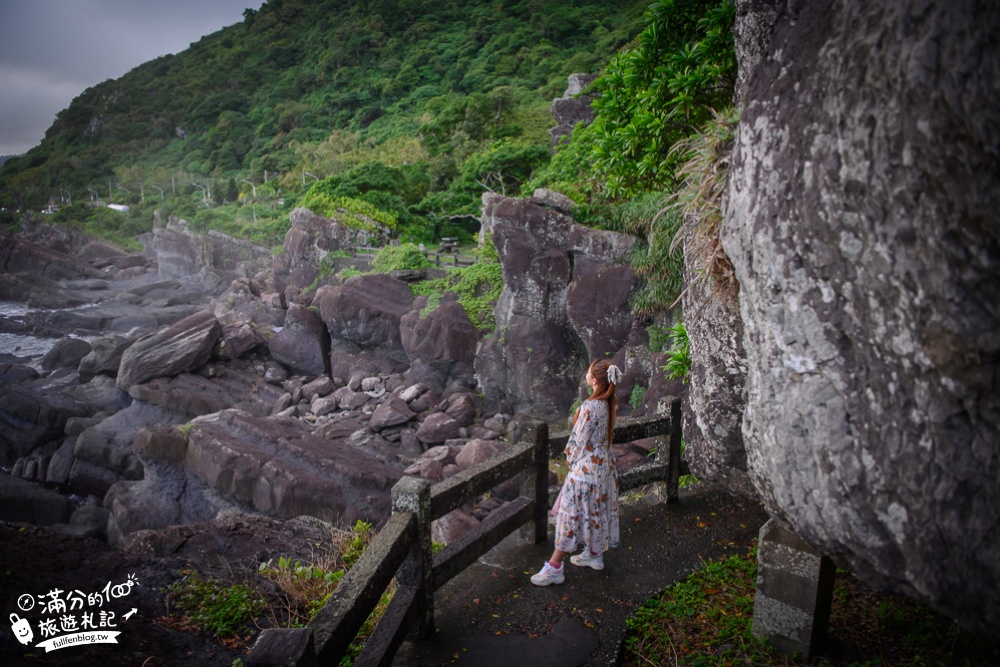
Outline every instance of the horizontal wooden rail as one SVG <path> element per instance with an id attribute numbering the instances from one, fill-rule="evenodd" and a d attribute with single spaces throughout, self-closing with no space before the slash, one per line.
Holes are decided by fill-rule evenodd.
<path id="1" fill-rule="evenodd" d="M 519 443 L 506 451 L 439 482 L 431 488 L 431 518 L 436 519 L 461 506 L 517 474 L 533 462 L 534 443 Z"/>
<path id="2" fill-rule="evenodd" d="M 521 496 L 505 504 L 488 515 L 475 529 L 434 555 L 433 588 L 438 589 L 499 543 L 508 535 L 533 518 L 534 501 Z"/>
<path id="3" fill-rule="evenodd" d="M 343 578 L 334 593 L 307 628 L 264 630 L 246 661 L 249 667 L 297 666 L 338 663 L 395 575 L 398 590 L 355 665 L 388 667 L 407 632 L 416 625 L 422 638 L 427 638 L 433 633 L 433 593 L 520 527 L 524 539 L 537 544 L 548 539 L 548 462 L 551 455 L 562 455 L 569 433 L 549 435 L 547 425 L 541 424 L 535 429 L 533 442 L 514 443 L 507 451 L 431 486 L 427 480 L 404 476 L 393 488 L 393 514 L 360 559 Z M 642 419 L 621 419 L 614 430 L 613 443 L 624 443 L 654 437 L 658 439 L 654 461 L 619 474 L 619 489 L 623 491 L 650 483 L 669 501 L 677 499 L 678 479 L 683 467 L 680 457 L 681 430 L 679 398 L 663 404 L 670 414 Z M 521 495 L 490 513 L 474 530 L 431 557 L 430 523 L 520 473 Z"/>

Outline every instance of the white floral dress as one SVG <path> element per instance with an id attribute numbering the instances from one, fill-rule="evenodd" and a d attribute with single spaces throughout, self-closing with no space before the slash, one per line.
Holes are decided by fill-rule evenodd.
<path id="1" fill-rule="evenodd" d="M 595 553 L 602 553 L 619 545 L 620 539 L 618 488 L 614 456 L 608 445 L 608 403 L 603 400 L 587 400 L 582 405 L 565 449 L 569 470 L 561 492 L 556 515 L 555 548 L 567 552 L 574 552 L 582 543 Z"/>

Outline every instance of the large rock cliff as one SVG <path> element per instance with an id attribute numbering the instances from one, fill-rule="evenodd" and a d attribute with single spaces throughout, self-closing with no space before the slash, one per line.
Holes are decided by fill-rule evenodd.
<path id="1" fill-rule="evenodd" d="M 579 381 L 592 359 L 610 357 L 627 373 L 620 390 L 623 401 L 632 387 L 631 366 L 625 363 L 626 351 L 635 322 L 627 300 L 639 282 L 633 270 L 624 263 L 634 247 L 636 237 L 588 228 L 576 223 L 569 214 L 569 199 L 547 191 L 538 191 L 533 198 L 514 199 L 491 194 L 484 195 L 484 228 L 497 248 L 503 268 L 504 287 L 495 309 L 497 332 L 480 346 L 475 363 L 477 378 L 487 399 L 509 411 L 525 412 L 542 417 L 563 416 L 579 392 Z"/>
<path id="2" fill-rule="evenodd" d="M 995 634 L 1000 628 L 1000 314 L 995 295 L 1000 287 L 1000 138 L 996 92 L 1000 86 L 1000 8 L 985 3 L 883 2 L 841 0 L 835 3 L 775 3 L 777 20 L 759 65 L 746 75 L 746 92 L 731 169 L 722 241 L 737 274 L 746 366 L 742 429 L 749 477 L 769 512 L 812 543 L 871 582 L 919 597 L 971 628 Z"/>

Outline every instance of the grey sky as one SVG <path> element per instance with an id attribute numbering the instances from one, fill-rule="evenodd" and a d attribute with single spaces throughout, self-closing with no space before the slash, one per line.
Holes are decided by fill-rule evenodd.
<path id="1" fill-rule="evenodd" d="M 203 36 L 240 21 L 245 7 L 260 8 L 263 0 L 0 0 L 0 155 L 19 154 L 38 144 L 58 113 L 87 88 L 108 79 L 117 78 L 144 62 L 168 53 L 178 53 Z"/>

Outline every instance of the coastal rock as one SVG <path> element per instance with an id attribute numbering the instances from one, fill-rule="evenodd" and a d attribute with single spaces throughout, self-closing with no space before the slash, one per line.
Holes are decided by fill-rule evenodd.
<path id="1" fill-rule="evenodd" d="M 79 371 L 82 382 L 99 374 L 116 377 L 121 362 L 121 358 L 125 351 L 135 340 L 112 334 L 97 339 L 90 342 L 90 351 L 79 363 Z"/>
<path id="2" fill-rule="evenodd" d="M 0 239 L 0 273 L 35 275 L 53 281 L 100 277 L 100 273 L 87 262 L 47 246 L 36 244 L 17 237 L 1 234 Z M 23 302 L 25 294 L 20 294 L 16 299 Z"/>
<path id="3" fill-rule="evenodd" d="M 407 284 L 383 273 L 352 277 L 341 285 L 320 287 L 314 302 L 319 305 L 320 314 L 332 338 L 339 342 L 348 344 L 358 351 L 363 350 L 404 363 L 408 361 L 401 342 L 400 329 L 401 318 L 412 308 L 413 296 Z"/>
<path id="4" fill-rule="evenodd" d="M 81 417 L 90 415 L 85 405 L 60 392 L 54 392 L 43 386 L 37 388 L 23 384 L 4 384 L 0 385 L 0 419 L 6 426 L 0 430 L 0 465 L 9 466 L 40 445 L 61 438 L 66 422 L 72 417 Z"/>
<path id="5" fill-rule="evenodd" d="M 40 364 L 44 370 L 53 370 L 59 368 L 69 368 L 76 369 L 80 363 L 92 350 L 91 344 L 82 339 L 68 338 L 56 342 L 50 350 L 42 358 Z"/>
<path id="6" fill-rule="evenodd" d="M 145 239 L 148 254 L 154 255 L 159 278 L 175 279 L 202 294 L 216 295 L 223 291 L 234 279 L 243 275 L 252 274 L 265 267 L 272 260 L 270 250 L 216 231 L 204 235 L 191 232 L 188 221 L 170 216 L 165 224 L 156 218 L 151 235 Z"/>
<path id="7" fill-rule="evenodd" d="M 38 525 L 52 525 L 68 521 L 73 511 L 72 501 L 65 496 L 42 486 L 10 475 L 0 474 L 0 520 L 12 522 L 23 522 Z"/>
<path id="8" fill-rule="evenodd" d="M 180 321 L 156 333 L 142 337 L 124 352 L 118 374 L 117 383 L 120 388 L 126 391 L 131 387 L 157 377 L 167 377 L 195 369 L 207 362 L 218 339 L 221 329 L 217 320 L 210 311 L 202 311 Z"/>
<path id="9" fill-rule="evenodd" d="M 567 310 L 568 295 L 575 282 L 599 280 L 599 272 L 609 264 L 627 259 L 637 239 L 628 235 L 590 229 L 577 224 L 571 217 L 537 200 L 519 200 L 488 193 L 483 196 L 484 230 L 496 245 L 503 269 L 504 287 L 495 309 L 496 333 L 482 342 L 475 361 L 476 375 L 489 407 L 550 417 L 562 415 L 579 393 L 579 381 L 592 358 L 587 345 L 602 352 L 596 358 L 625 353 L 612 347 L 627 339 L 633 317 L 628 316 L 623 338 L 615 321 L 608 321 L 606 330 L 619 338 L 604 340 L 588 318 L 579 332 L 575 327 Z M 626 306 L 608 304 L 612 312 L 619 312 Z M 574 308 L 579 320 L 586 306 L 581 305 Z M 618 289 L 616 295 L 627 300 L 627 289 Z M 589 298 L 582 290 L 572 289 L 579 298 Z"/>
<path id="10" fill-rule="evenodd" d="M 559 145 L 567 140 L 573 129 L 579 123 L 588 124 L 593 121 L 595 111 L 591 106 L 594 96 L 580 93 L 598 77 L 593 74 L 575 73 L 568 76 L 568 86 L 562 97 L 552 101 L 551 112 L 556 121 L 557 125 L 549 130 L 550 138 L 550 152 L 555 153 Z"/>
<path id="11" fill-rule="evenodd" d="M 258 416 L 270 414 L 282 394 L 281 390 L 266 383 L 254 373 L 221 367 L 210 379 L 196 374 L 184 373 L 168 378 L 156 378 L 145 383 L 132 386 L 128 392 L 131 397 L 150 405 L 159 406 L 190 418 L 208 414 L 230 408 L 237 408 Z"/>
<path id="12" fill-rule="evenodd" d="M 738 278 L 746 367 L 742 429 L 749 475 L 768 512 L 802 538 L 876 586 L 917 597 L 971 629 L 995 638 L 1000 626 L 1000 490 L 1000 315 L 994 295 L 1000 290 L 1000 195 L 996 132 L 1000 118 L 997 104 L 1000 12 L 995 5 L 966 6 L 947 3 L 875 3 L 847 0 L 833 5 L 794 3 L 782 5 L 766 54 L 748 78 L 727 186 L 728 205 L 722 224 L 722 243 Z"/>
<path id="13" fill-rule="evenodd" d="M 487 460 L 507 449 L 506 444 L 502 442 L 493 440 L 471 440 L 465 444 L 455 458 L 455 462 L 461 469 L 465 469 Z"/>
<path id="14" fill-rule="evenodd" d="M 380 432 L 387 428 L 398 426 L 406 423 L 415 417 L 415 413 L 411 411 L 404 400 L 398 397 L 393 397 L 380 404 L 375 410 L 369 423 L 369 428 L 376 432 Z"/>
<path id="15" fill-rule="evenodd" d="M 322 319 L 316 310 L 293 304 L 288 308 L 283 329 L 270 339 L 268 345 L 273 357 L 296 373 L 306 375 L 320 375 L 328 372 L 330 345 L 329 334 Z"/>
<path id="16" fill-rule="evenodd" d="M 441 411 L 455 419 L 460 427 L 468 427 L 473 424 L 479 412 L 476 400 L 473 395 L 467 392 L 460 392 L 451 395 L 446 399 L 442 403 L 439 407 Z"/>
<path id="17" fill-rule="evenodd" d="M 391 508 L 389 491 L 400 476 L 399 472 L 363 450 L 315 436 L 295 420 L 277 418 L 261 419 L 237 410 L 228 410 L 194 420 L 189 439 L 186 462 L 189 471 L 224 496 L 263 513 L 279 517 L 292 517 L 305 514 L 344 524 L 352 524 L 359 519 L 379 524 L 388 518 Z"/>
<path id="18" fill-rule="evenodd" d="M 388 242 L 390 230 L 367 216 L 360 215 L 363 225 L 351 224 L 347 219 L 348 215 L 357 223 L 359 214 L 343 211 L 337 213 L 339 218 L 327 218 L 302 207 L 294 209 L 290 215 L 291 226 L 284 239 L 284 252 L 276 255 L 271 263 L 276 290 L 283 293 L 290 288 L 294 290 L 312 285 L 319 276 L 321 263 L 332 253 L 339 251 L 351 251 L 358 247 L 381 247 Z M 345 267 L 332 266 L 336 269 Z"/>
<path id="19" fill-rule="evenodd" d="M 433 385 L 441 392 L 453 382 L 463 383 L 469 386 L 473 385 L 475 352 L 481 335 L 459 303 L 452 301 L 443 303 L 423 318 L 418 307 L 401 317 L 399 328 L 402 346 L 411 364 L 406 376 L 410 382 Z"/>
<path id="20" fill-rule="evenodd" d="M 460 432 L 460 424 L 452 417 L 442 412 L 437 412 L 428 416 L 416 431 L 416 437 L 422 442 L 428 445 L 440 444 L 449 439 L 458 437 Z"/>

